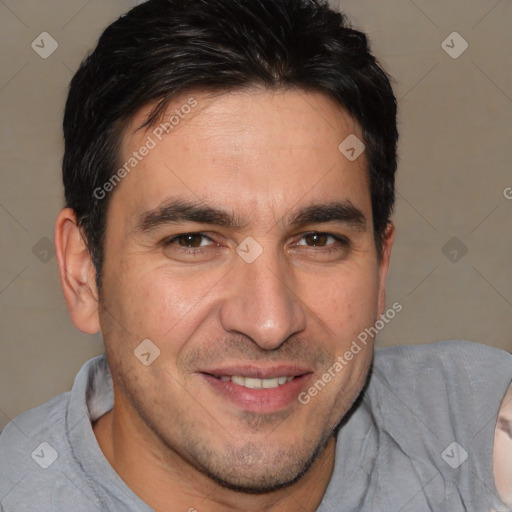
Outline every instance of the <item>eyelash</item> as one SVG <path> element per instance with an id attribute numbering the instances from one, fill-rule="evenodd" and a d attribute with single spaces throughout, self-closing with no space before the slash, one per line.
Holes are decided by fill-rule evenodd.
<path id="1" fill-rule="evenodd" d="M 302 240 L 307 237 L 313 235 L 324 235 L 328 237 L 332 237 L 337 243 L 329 246 L 321 247 L 328 254 L 350 247 L 350 241 L 344 236 L 326 232 L 314 231 L 303 234 L 299 240 Z M 209 236 L 202 232 L 190 232 L 177 235 L 164 241 L 164 246 L 167 247 L 172 245 L 181 238 L 184 238 L 188 236 L 200 236 L 209 240 L 215 243 Z M 205 247 L 193 248 L 178 246 L 178 250 L 182 250 L 188 254 L 200 255 L 205 253 L 208 249 L 212 247 L 211 245 Z M 315 248 L 315 246 L 306 246 L 304 247 Z"/>

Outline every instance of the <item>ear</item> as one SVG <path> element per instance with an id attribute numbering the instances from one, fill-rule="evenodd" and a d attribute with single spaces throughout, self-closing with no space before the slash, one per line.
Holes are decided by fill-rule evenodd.
<path id="1" fill-rule="evenodd" d="M 395 237 L 395 228 L 393 223 L 389 222 L 386 227 L 382 244 L 382 256 L 379 268 L 379 273 L 378 277 L 379 281 L 378 300 L 378 319 L 383 314 L 386 306 L 386 281 L 388 273 L 392 248 Z"/>
<path id="2" fill-rule="evenodd" d="M 95 280 L 96 274 L 90 255 L 79 228 L 74 210 L 65 207 L 58 215 L 55 228 L 54 242 L 59 269 L 61 285 L 72 321 L 76 328 L 85 333 L 94 334 L 100 331 L 100 326 L 98 312 L 98 297 Z"/>

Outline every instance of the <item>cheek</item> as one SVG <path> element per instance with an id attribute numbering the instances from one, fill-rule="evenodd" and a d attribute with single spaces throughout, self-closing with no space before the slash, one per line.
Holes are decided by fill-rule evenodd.
<path id="1" fill-rule="evenodd" d="M 109 297 L 120 324 L 140 341 L 147 338 L 151 339 L 157 346 L 172 350 L 181 348 L 176 344 L 184 343 L 195 330 L 206 312 L 205 308 L 210 308 L 208 296 L 219 279 L 207 273 L 200 275 L 172 272 L 164 268 L 152 268 L 145 265 L 133 265 L 129 268 L 125 267 L 110 278 L 109 285 Z"/>
<path id="2" fill-rule="evenodd" d="M 114 268 L 111 264 L 104 285 L 104 290 L 108 290 L 107 301 L 118 324 L 134 335 L 134 342 L 149 338 L 155 342 L 179 350 L 178 344 L 184 344 L 208 317 L 222 307 L 223 297 L 230 297 L 225 300 L 237 300 L 230 291 L 230 283 L 237 285 L 236 272 L 226 272 L 225 268 L 204 269 L 200 272 L 189 268 L 171 269 L 161 265 L 149 265 L 146 258 L 143 263 L 135 257 L 118 262 Z M 336 335 L 336 343 L 349 343 L 364 329 L 375 322 L 377 311 L 377 274 L 370 257 L 363 261 L 349 262 L 344 266 L 333 267 L 332 271 L 310 272 L 297 271 L 290 287 L 294 289 L 295 300 L 304 308 L 311 324 L 317 323 L 315 316 Z"/>
<path id="3" fill-rule="evenodd" d="M 494 471 L 496 482 L 496 487 L 500 494 L 501 499 L 505 501 L 508 505 L 512 503 L 512 440 L 508 434 L 502 430 L 497 429 L 495 437 L 494 460 Z"/>
<path id="4" fill-rule="evenodd" d="M 321 279 L 315 278 L 308 282 L 305 302 L 325 321 L 334 332 L 343 333 L 347 336 L 356 337 L 362 330 L 375 322 L 377 315 L 377 299 L 378 285 L 377 274 L 372 270 L 351 268 L 346 271 L 335 271 L 330 275 Z"/>

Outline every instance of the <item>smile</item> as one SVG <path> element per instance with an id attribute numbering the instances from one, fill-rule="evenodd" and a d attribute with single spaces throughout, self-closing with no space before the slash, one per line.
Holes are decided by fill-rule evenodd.
<path id="1" fill-rule="evenodd" d="M 215 377 L 225 382 L 231 382 L 236 385 L 251 389 L 269 389 L 276 388 L 285 384 L 292 381 L 295 377 L 293 376 L 281 376 L 279 377 L 262 379 L 250 377 L 236 376 L 221 376 Z"/>

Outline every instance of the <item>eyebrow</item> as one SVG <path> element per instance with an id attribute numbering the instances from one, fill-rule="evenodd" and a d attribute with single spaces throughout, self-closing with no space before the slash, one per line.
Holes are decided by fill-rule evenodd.
<path id="1" fill-rule="evenodd" d="M 501 416 L 498 419 L 498 427 L 505 432 L 512 438 L 512 421 L 510 421 Z"/>
<path id="2" fill-rule="evenodd" d="M 135 230 L 142 233 L 150 232 L 168 224 L 178 224 L 184 222 L 189 222 L 212 225 L 227 228 L 234 231 L 241 231 L 247 228 L 249 223 L 244 221 L 234 212 L 202 204 L 181 199 L 173 199 L 164 203 L 157 208 L 143 213 L 139 218 Z M 310 205 L 287 214 L 284 219 L 287 224 L 295 228 L 303 227 L 310 224 L 327 223 L 335 223 L 345 225 L 363 232 L 366 228 L 366 218 L 363 213 L 348 200 L 344 200 Z"/>

